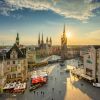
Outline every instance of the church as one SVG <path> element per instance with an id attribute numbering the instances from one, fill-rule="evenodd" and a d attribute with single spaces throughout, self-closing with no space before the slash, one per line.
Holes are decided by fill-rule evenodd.
<path id="1" fill-rule="evenodd" d="M 52 54 L 52 41 L 51 36 L 49 39 L 47 36 L 46 41 L 44 41 L 44 37 L 42 32 L 41 36 L 41 38 L 39 33 L 38 40 L 38 46 L 36 48 L 36 54 L 38 57 L 42 57 L 47 56 L 51 54 Z"/>
<path id="2" fill-rule="evenodd" d="M 61 57 L 62 59 L 66 59 L 67 57 L 67 38 L 66 33 L 65 24 L 64 26 L 63 33 L 61 37 Z"/>
<path id="3" fill-rule="evenodd" d="M 42 32 L 42 37 L 40 39 L 40 35 L 39 33 L 38 42 L 38 48 L 41 49 L 46 49 L 51 47 L 52 45 L 52 41 L 51 36 L 49 40 L 47 36 L 46 41 L 45 43 L 44 40 L 43 34 Z"/>

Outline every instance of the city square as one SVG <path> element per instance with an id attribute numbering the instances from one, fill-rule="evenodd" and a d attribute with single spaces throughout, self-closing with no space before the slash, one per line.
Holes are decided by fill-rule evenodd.
<path id="1" fill-rule="evenodd" d="M 42 71 L 46 70 L 48 73 L 48 80 L 47 84 L 46 84 L 43 86 L 37 89 L 30 92 L 29 89 L 30 83 L 30 79 L 27 83 L 27 88 L 24 94 L 6 94 L 2 95 L 0 100 L 29 100 L 27 99 L 34 100 L 53 100 L 51 99 L 56 100 L 68 100 L 66 99 L 70 100 L 77 99 L 75 100 L 80 100 L 81 97 L 82 100 L 84 99 L 91 100 L 91 99 L 95 100 L 99 100 L 99 96 L 100 96 L 99 94 L 100 90 L 98 88 L 91 86 L 93 85 L 84 80 L 79 80 L 76 76 L 75 78 L 72 74 L 71 76 L 70 73 L 65 71 L 67 65 L 62 67 L 58 64 L 60 63 L 55 63 L 57 64 L 48 65 L 42 68 L 37 68 L 36 70 L 37 72 L 41 70 Z M 73 65 L 73 60 L 70 60 L 66 62 L 70 63 L 69 64 Z M 76 59 L 75 65 L 75 67 L 77 62 L 78 62 Z M 40 92 L 44 92 L 44 94 L 43 94 Z M 35 71 L 31 72 L 31 73 L 35 73 L 33 72 Z M 54 87 L 54 91 L 53 89 Z"/>
<path id="2" fill-rule="evenodd" d="M 100 0 L 0 0 L 0 100 L 100 100 Z"/>

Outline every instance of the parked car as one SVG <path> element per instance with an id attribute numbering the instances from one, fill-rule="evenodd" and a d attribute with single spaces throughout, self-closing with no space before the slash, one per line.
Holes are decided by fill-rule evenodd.
<path id="1" fill-rule="evenodd" d="M 100 89 L 100 83 L 93 83 L 94 88 L 95 87 L 99 87 Z"/>

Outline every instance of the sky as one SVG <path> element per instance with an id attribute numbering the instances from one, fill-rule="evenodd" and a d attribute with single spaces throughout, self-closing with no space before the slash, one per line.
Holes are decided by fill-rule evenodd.
<path id="1" fill-rule="evenodd" d="M 54 45 L 60 45 L 61 41 L 60 42 L 62 33 L 63 35 L 63 31 L 64 23 L 66 26 L 66 30 L 67 36 L 70 32 L 70 36 L 68 38 L 68 44 L 71 45 L 96 45 L 100 45 L 100 0 L 0 0 L 0 45 L 10 45 L 14 43 L 15 41 L 16 36 L 17 32 L 19 33 L 20 41 L 21 44 L 24 44 L 37 45 L 38 41 L 38 35 L 43 33 L 44 37 L 44 42 L 46 39 L 46 37 L 51 37 Z"/>

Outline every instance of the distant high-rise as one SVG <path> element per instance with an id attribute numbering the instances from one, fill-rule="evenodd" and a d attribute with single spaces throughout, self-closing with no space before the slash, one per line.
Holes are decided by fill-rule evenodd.
<path id="1" fill-rule="evenodd" d="M 17 33 L 16 42 L 17 45 L 19 45 L 19 33 Z"/>

